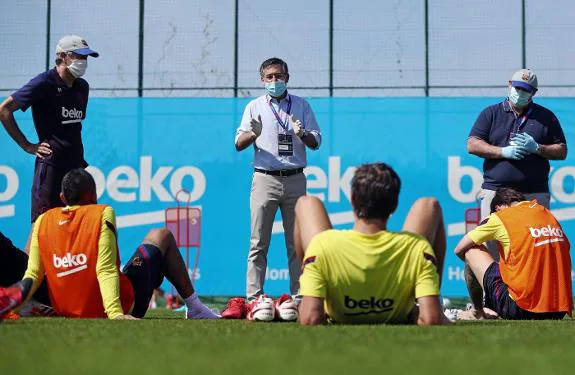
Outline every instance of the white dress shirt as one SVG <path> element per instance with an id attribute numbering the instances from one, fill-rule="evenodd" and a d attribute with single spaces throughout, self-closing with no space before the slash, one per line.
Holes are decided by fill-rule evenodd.
<path id="1" fill-rule="evenodd" d="M 279 101 L 269 95 L 263 95 L 249 102 L 245 109 L 241 123 L 236 132 L 236 144 L 240 135 L 250 131 L 250 123 L 252 119 L 257 119 L 260 115 L 263 125 L 261 134 L 254 143 L 255 154 L 254 159 L 254 168 L 274 171 L 279 170 L 302 168 L 306 167 L 307 163 L 305 145 L 301 139 L 295 135 L 288 118 L 287 111 L 290 107 L 290 116 L 295 115 L 301 122 L 306 131 L 314 136 L 317 142 L 316 150 L 321 145 L 321 133 L 314 114 L 308 102 L 299 96 L 289 95 Z M 293 156 L 280 156 L 278 150 L 278 134 L 291 134 L 293 141 Z M 270 103 L 274 108 L 278 116 L 287 128 L 282 127 L 271 108 Z"/>

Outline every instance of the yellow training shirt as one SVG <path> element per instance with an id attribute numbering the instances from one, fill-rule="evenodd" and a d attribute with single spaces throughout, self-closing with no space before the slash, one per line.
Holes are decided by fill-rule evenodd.
<path id="1" fill-rule="evenodd" d="M 486 222 L 478 226 L 467 234 L 472 241 L 479 245 L 487 241 L 494 240 L 500 243 L 503 248 L 504 256 L 506 259 L 509 253 L 510 239 L 508 232 L 500 218 L 495 214 L 491 214 Z M 520 204 L 528 203 L 530 202 L 523 202 Z"/>
<path id="2" fill-rule="evenodd" d="M 409 316 L 415 305 L 415 298 L 439 295 L 439 281 L 434 252 L 429 243 L 421 236 L 406 232 L 397 233 L 382 231 L 370 236 L 353 230 L 327 230 L 315 236 L 307 248 L 303 263 L 304 269 L 300 280 L 301 294 L 305 296 L 320 297 L 325 299 L 326 312 L 333 321 L 341 323 L 408 323 Z"/>

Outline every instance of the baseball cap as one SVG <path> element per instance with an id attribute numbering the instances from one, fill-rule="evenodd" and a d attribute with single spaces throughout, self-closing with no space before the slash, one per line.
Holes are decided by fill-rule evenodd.
<path id="1" fill-rule="evenodd" d="M 86 56 L 98 57 L 99 53 L 90 49 L 86 41 L 82 37 L 75 35 L 66 35 L 61 38 L 58 43 L 56 49 L 56 53 L 67 52 L 72 52 L 79 55 Z"/>
<path id="2" fill-rule="evenodd" d="M 528 69 L 521 69 L 514 73 L 511 79 L 512 87 L 520 87 L 530 91 L 535 91 L 538 87 L 538 82 L 536 74 L 532 70 Z"/>

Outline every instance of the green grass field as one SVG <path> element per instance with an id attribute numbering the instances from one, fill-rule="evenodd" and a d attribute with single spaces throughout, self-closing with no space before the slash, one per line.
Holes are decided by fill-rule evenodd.
<path id="1" fill-rule="evenodd" d="M 180 315 L 166 309 L 152 310 L 146 319 L 139 321 L 74 320 L 55 318 L 32 318 L 0 323 L 0 374 L 82 374 L 123 374 L 252 374 L 380 374 L 415 373 L 552 374 L 571 373 L 575 360 L 572 349 L 575 345 L 575 325 L 572 319 L 555 322 L 508 322 L 500 321 L 459 323 L 453 326 L 421 328 L 413 326 L 337 326 L 301 327 L 292 323 L 256 323 L 244 321 L 184 321 Z"/>

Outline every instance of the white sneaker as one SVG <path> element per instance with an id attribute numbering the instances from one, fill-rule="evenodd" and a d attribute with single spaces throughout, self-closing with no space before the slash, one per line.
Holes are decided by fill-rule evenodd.
<path id="1" fill-rule="evenodd" d="M 279 298 L 275 301 L 275 307 L 276 317 L 278 320 L 289 321 L 293 321 L 297 320 L 299 315 L 298 311 L 299 307 L 299 299 L 293 297 L 288 294 L 284 294 Z"/>
<path id="2" fill-rule="evenodd" d="M 247 305 L 247 309 L 248 311 L 246 316 L 247 320 L 262 321 L 272 321 L 275 316 L 275 312 L 274 303 L 273 299 L 265 295 L 261 295 L 255 300 L 254 300 Z"/>
<path id="3" fill-rule="evenodd" d="M 445 309 L 444 312 L 444 314 L 447 318 L 449 320 L 452 322 L 454 322 L 458 320 L 459 318 L 459 313 L 463 311 L 460 309 Z"/>

